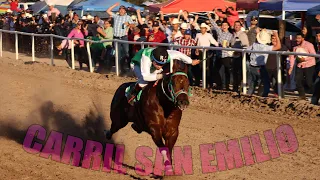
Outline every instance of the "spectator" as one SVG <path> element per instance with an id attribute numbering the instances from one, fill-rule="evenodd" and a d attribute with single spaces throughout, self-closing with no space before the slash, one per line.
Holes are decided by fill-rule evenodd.
<path id="1" fill-rule="evenodd" d="M 248 47 L 249 47 L 249 42 L 247 34 L 243 31 L 241 29 L 242 26 L 240 21 L 236 21 L 234 24 L 234 30 L 233 37 L 231 43 L 232 48 L 245 49 Z M 233 84 L 233 91 L 235 92 L 239 92 L 239 86 L 242 80 L 242 53 L 240 52 L 235 52 L 234 55 L 232 63 Z"/>
<path id="2" fill-rule="evenodd" d="M 148 40 L 150 42 L 154 42 L 163 43 L 163 42 L 166 38 L 165 34 L 160 30 L 159 29 L 159 22 L 157 21 L 156 20 L 153 24 L 153 30 L 151 34 L 149 35 Z"/>
<path id="3" fill-rule="evenodd" d="M 247 35 L 249 40 L 249 44 L 250 46 L 253 45 L 254 42 L 255 44 L 257 35 L 258 28 L 257 23 L 258 25 L 258 18 L 255 16 L 254 15 L 251 19 L 251 24 L 249 28 L 249 32 L 248 30 Z"/>
<path id="4" fill-rule="evenodd" d="M 101 20 L 99 16 L 95 15 L 97 16 L 94 16 L 94 23 L 98 25 L 102 28 L 103 28 L 105 24 L 103 20 Z"/>
<path id="5" fill-rule="evenodd" d="M 180 25 L 180 21 L 176 18 L 172 21 L 172 30 L 171 30 L 172 32 L 170 36 L 171 36 L 170 42 L 174 42 L 175 40 L 176 39 L 180 37 L 182 37 L 182 35 L 179 29 Z"/>
<path id="6" fill-rule="evenodd" d="M 305 93 L 304 84 L 306 83 L 309 92 L 312 92 L 313 77 L 315 70 L 315 59 L 314 57 L 302 56 L 298 56 L 296 57 L 292 55 L 290 55 L 290 64 L 289 75 L 291 75 L 293 69 L 295 64 L 295 60 L 297 63 L 296 67 L 295 76 L 296 86 L 299 93 L 299 100 L 306 100 Z M 305 37 L 302 33 L 298 33 L 296 37 L 297 46 L 293 48 L 293 52 L 305 53 L 312 54 L 316 54 L 313 44 L 312 44 L 304 39 Z M 305 76 L 305 80 L 304 82 L 304 78 Z"/>
<path id="7" fill-rule="evenodd" d="M 222 89 L 222 82 L 221 77 L 219 72 L 221 68 L 222 64 L 224 66 L 225 78 L 225 84 L 226 90 L 229 90 L 230 78 L 230 72 L 232 60 L 232 58 L 228 51 L 221 50 L 223 51 L 218 51 L 216 60 L 214 63 L 214 75 L 217 86 L 216 88 L 218 89 Z M 229 31 L 229 23 L 225 21 L 222 24 L 221 29 L 212 18 L 210 13 L 208 13 L 208 17 L 214 29 L 217 33 L 218 37 L 218 43 L 223 47 L 225 48 L 230 46 L 233 36 Z"/>
<path id="8" fill-rule="evenodd" d="M 232 28 L 233 28 L 234 24 L 234 22 L 239 20 L 239 16 L 237 11 L 236 10 L 235 11 L 233 7 L 229 7 L 226 9 L 226 13 L 224 14 L 216 10 L 216 9 L 214 10 L 217 15 L 221 18 L 226 18 L 228 23 L 229 23 Z"/>
<path id="9" fill-rule="evenodd" d="M 184 37 L 176 40 L 177 44 L 181 45 L 182 46 L 194 46 L 196 45 L 196 41 L 195 40 L 191 38 L 191 30 L 186 30 L 184 34 Z M 190 57 L 191 57 L 191 49 L 189 48 L 180 48 L 179 51 L 185 54 Z M 192 66 L 189 66 L 188 76 L 189 78 L 190 84 L 193 84 L 193 77 L 192 70 Z"/>
<path id="10" fill-rule="evenodd" d="M 210 34 L 206 32 L 210 30 L 210 27 L 204 23 L 202 23 L 200 27 L 200 33 L 197 34 L 195 39 L 197 42 L 197 46 L 211 47 L 209 46 L 212 44 L 216 46 L 219 46 L 218 42 L 215 40 L 211 34 Z M 207 51 L 206 56 L 207 58 L 206 63 L 207 67 L 202 67 L 207 69 L 207 74 L 208 78 L 207 84 L 211 87 L 213 82 L 212 75 L 213 62 L 212 61 L 212 53 L 211 51 Z M 200 65 L 196 65 L 198 66 L 194 66 L 194 73 L 196 78 L 195 81 L 195 85 L 198 86 L 200 85 L 200 78 L 201 76 Z M 202 49 L 196 49 L 195 54 L 196 55 L 200 58 L 197 59 L 203 59 L 204 54 L 203 53 Z"/>
<path id="11" fill-rule="evenodd" d="M 109 8 L 108 7 L 107 13 L 111 16 L 112 16 L 114 22 L 113 26 L 114 30 L 114 39 L 118 39 L 126 41 L 128 40 L 127 31 L 129 27 L 129 26 L 134 24 L 130 16 L 126 14 L 126 9 L 124 6 L 120 6 L 119 9 L 119 15 L 116 14 L 112 12 L 112 9 L 121 4 L 119 3 L 117 3 L 115 4 Z M 118 53 L 119 55 L 120 64 L 121 74 L 124 75 L 125 71 L 126 73 L 125 66 L 125 60 L 129 58 L 129 45 L 126 43 L 119 43 L 119 48 L 118 48 L 120 52 Z M 127 65 L 129 66 L 130 62 L 129 61 Z"/>
<path id="12" fill-rule="evenodd" d="M 15 13 L 17 13 L 19 11 L 18 6 L 19 0 L 8 0 L 9 3 L 10 1 L 10 10 L 11 10 Z"/>
<path id="13" fill-rule="evenodd" d="M 250 57 L 250 61 L 249 72 L 251 77 L 249 83 L 249 87 L 248 94 L 251 95 L 254 93 L 255 88 L 257 85 L 259 80 L 261 79 L 264 89 L 262 95 L 262 97 L 268 97 L 268 96 L 270 89 L 270 83 L 268 74 L 265 66 L 268 58 L 268 54 L 251 53 Z M 267 45 L 271 42 L 271 34 L 264 29 L 258 33 L 257 38 L 257 43 L 255 43 L 251 46 L 247 48 L 250 50 L 259 51 L 276 51 L 280 49 L 281 47 L 281 43 L 277 32 L 274 31 L 273 34 L 276 38 L 277 43 L 276 44 L 271 46 Z"/>
<path id="14" fill-rule="evenodd" d="M 47 14 L 49 17 L 52 16 L 52 15 L 54 12 L 57 18 L 60 14 L 60 12 L 56 7 L 55 9 L 54 4 L 50 3 L 52 4 L 49 4 L 49 10 Z"/>
<path id="15" fill-rule="evenodd" d="M 277 55 L 273 54 L 269 54 L 268 59 L 266 64 L 266 68 L 268 73 L 271 84 L 273 84 L 273 79 L 275 82 L 275 83 L 272 87 L 276 96 L 278 96 L 278 76 L 277 65 L 278 61 L 277 59 Z M 286 66 L 286 57 L 288 56 L 281 56 L 281 60 L 280 58 L 281 64 L 282 83 L 283 84 L 285 84 L 285 76 L 284 69 Z M 276 37 L 272 35 L 271 44 L 274 46 L 278 45 L 277 44 L 277 39 Z M 289 49 L 283 43 L 278 51 L 289 51 Z M 283 89 L 283 86 L 282 87 Z"/>
<path id="16" fill-rule="evenodd" d="M 320 97 L 320 63 L 319 58 L 316 59 L 318 59 L 316 71 L 316 79 L 314 85 L 314 89 L 311 101 L 312 104 L 317 105 L 318 105 Z M 320 54 L 320 33 L 319 29 L 316 33 L 316 38 L 318 47 L 317 50 L 317 54 Z"/>

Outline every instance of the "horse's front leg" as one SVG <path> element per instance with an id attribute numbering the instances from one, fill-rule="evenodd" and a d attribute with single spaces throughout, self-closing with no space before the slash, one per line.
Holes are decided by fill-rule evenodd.
<path id="1" fill-rule="evenodd" d="M 172 154 L 174 146 L 177 140 L 179 134 L 179 130 L 178 126 L 179 126 L 182 115 L 182 113 L 180 110 L 176 110 L 167 118 L 166 125 L 166 131 L 163 138 L 165 139 L 165 145 L 168 149 L 169 151 L 167 155 L 168 159 L 170 160 L 170 164 L 165 167 L 169 170 L 172 170 Z"/>

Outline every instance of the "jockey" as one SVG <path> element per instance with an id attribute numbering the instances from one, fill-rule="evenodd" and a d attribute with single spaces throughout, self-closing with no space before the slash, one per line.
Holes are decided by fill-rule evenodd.
<path id="1" fill-rule="evenodd" d="M 162 68 L 166 63 L 170 63 L 170 60 L 176 59 L 182 61 L 187 64 L 197 65 L 201 62 L 198 60 L 193 60 L 188 56 L 178 51 L 174 50 L 168 50 L 164 47 L 157 47 L 155 48 L 149 48 L 141 49 L 133 58 L 131 62 L 131 67 L 135 75 L 138 79 L 137 85 L 132 89 L 127 98 L 129 103 L 133 106 L 133 100 L 137 95 L 139 91 L 143 88 L 150 82 L 156 81 L 163 78 L 163 74 L 160 73 L 164 70 Z"/>

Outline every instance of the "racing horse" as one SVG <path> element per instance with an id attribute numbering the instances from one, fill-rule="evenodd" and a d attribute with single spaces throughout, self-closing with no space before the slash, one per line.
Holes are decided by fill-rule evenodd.
<path id="1" fill-rule="evenodd" d="M 130 122 L 134 122 L 139 128 L 141 131 L 134 130 L 139 134 L 143 131 L 151 135 L 152 138 L 164 158 L 164 163 L 166 172 L 172 172 L 172 151 L 179 134 L 179 129 L 178 129 L 182 115 L 183 110 L 188 107 L 190 91 L 189 82 L 187 74 L 188 70 L 188 65 L 178 60 L 173 61 L 172 73 L 170 73 L 170 64 L 164 66 L 163 69 L 164 77 L 156 82 L 149 82 L 148 85 L 143 88 L 139 101 L 135 102 L 134 106 L 131 106 L 128 102 L 125 93 L 126 88 L 135 84 L 135 82 L 123 83 L 116 91 L 111 104 L 110 117 L 112 122 L 110 131 L 106 131 L 106 138 L 111 139 L 112 135 L 124 127 Z"/>

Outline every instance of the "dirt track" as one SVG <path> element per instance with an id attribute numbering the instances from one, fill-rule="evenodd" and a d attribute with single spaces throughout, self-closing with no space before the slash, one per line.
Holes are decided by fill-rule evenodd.
<path id="1" fill-rule="evenodd" d="M 1 159 L 0 168 L 0 179 L 122 179 L 151 179 L 151 177 L 140 177 L 129 167 L 134 167 L 136 162 L 135 155 L 135 149 L 140 146 L 148 146 L 152 148 L 155 155 L 155 147 L 150 136 L 145 133 L 139 135 L 131 129 L 130 125 L 119 131 L 113 138 L 113 143 L 125 145 L 125 153 L 124 162 L 127 166 L 127 175 L 90 170 L 63 164 L 28 153 L 21 147 L 28 127 L 33 124 L 39 124 L 46 128 L 47 133 L 54 130 L 85 139 L 91 139 L 101 142 L 105 142 L 102 131 L 110 126 L 109 109 L 112 97 L 117 87 L 122 83 L 131 80 L 117 77 L 112 74 L 108 76 L 73 70 L 63 67 L 65 62 L 58 62 L 57 68 L 43 63 L 25 64 L 23 60 L 15 60 L 13 54 L 4 52 L 4 57 L 0 59 L 0 155 Z M 320 108 L 312 105 L 299 103 L 287 99 L 280 101 L 276 99 L 262 99 L 255 97 L 239 97 L 233 94 L 214 94 L 205 92 L 200 89 L 195 89 L 191 98 L 191 106 L 184 112 L 182 122 L 180 126 L 180 133 L 176 146 L 185 146 L 190 145 L 192 149 L 193 165 L 193 175 L 175 176 L 168 179 L 319 179 L 320 157 L 320 146 L 319 142 L 320 136 Z M 236 169 L 206 174 L 202 174 L 200 156 L 199 145 L 218 142 L 252 135 L 258 133 L 261 139 L 264 152 L 269 153 L 263 136 L 263 132 L 270 129 L 273 131 L 282 124 L 288 124 L 292 126 L 297 137 L 299 145 L 298 150 L 291 154 L 280 153 L 280 157 L 264 162 Z M 211 165 L 217 165 L 216 160 Z M 97 115 L 104 116 L 99 119 Z"/>

